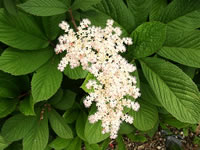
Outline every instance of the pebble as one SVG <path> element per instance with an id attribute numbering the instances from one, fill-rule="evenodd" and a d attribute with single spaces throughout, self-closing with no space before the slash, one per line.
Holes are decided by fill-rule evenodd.
<path id="1" fill-rule="evenodd" d="M 157 146 L 157 149 L 160 150 L 161 148 L 161 146 Z"/>

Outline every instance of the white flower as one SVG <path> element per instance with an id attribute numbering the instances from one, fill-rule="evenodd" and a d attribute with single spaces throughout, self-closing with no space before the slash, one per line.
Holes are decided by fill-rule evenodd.
<path id="1" fill-rule="evenodd" d="M 88 119 L 90 123 L 94 123 L 100 120 L 102 121 L 102 134 L 110 133 L 110 138 L 116 138 L 121 123 L 124 121 L 131 124 L 133 123 L 133 118 L 127 114 L 123 114 L 124 107 L 127 107 L 134 110 L 134 111 L 138 111 L 140 106 L 138 102 L 134 102 L 131 100 L 124 97 L 131 96 L 136 99 L 140 96 L 139 88 L 135 87 L 137 82 L 135 77 L 130 74 L 136 70 L 136 67 L 130 63 L 120 55 L 117 53 L 121 52 L 125 52 L 126 48 L 124 44 L 131 45 L 132 43 L 132 39 L 127 37 L 121 39 L 120 34 L 121 36 L 122 30 L 118 27 L 113 27 L 114 20 L 108 20 L 105 28 L 90 26 L 91 22 L 87 19 L 83 19 L 78 28 L 78 32 L 73 31 L 65 21 L 58 25 L 67 33 L 59 37 L 59 43 L 56 47 L 54 52 L 59 53 L 66 51 L 66 54 L 58 65 L 58 69 L 63 72 L 65 68 L 68 64 L 72 69 L 81 65 L 83 69 L 88 71 L 95 76 L 97 80 L 89 80 L 86 86 L 89 89 L 93 89 L 93 92 L 86 97 L 83 102 L 86 108 L 91 106 L 94 101 L 96 103 L 97 111 L 95 114 L 89 116 Z"/>

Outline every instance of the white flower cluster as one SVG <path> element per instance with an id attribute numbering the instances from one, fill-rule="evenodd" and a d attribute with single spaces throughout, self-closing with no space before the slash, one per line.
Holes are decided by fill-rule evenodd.
<path id="1" fill-rule="evenodd" d="M 81 65 L 84 70 L 87 70 L 96 77 L 96 80 L 91 80 L 85 85 L 89 89 L 93 89 L 93 92 L 88 95 L 84 100 L 84 104 L 87 108 L 91 106 L 92 102 L 96 102 L 97 110 L 95 114 L 89 116 L 90 123 L 94 123 L 100 120 L 102 121 L 102 134 L 110 133 L 110 138 L 115 139 L 121 123 L 124 121 L 131 124 L 133 123 L 133 118 L 124 112 L 124 107 L 130 108 L 134 110 L 134 111 L 138 111 L 140 106 L 138 103 L 126 98 L 126 96 L 131 96 L 135 99 L 140 96 L 139 88 L 136 87 L 136 78 L 129 74 L 136 70 L 136 67 L 126 61 L 122 56 L 117 53 L 121 52 L 125 52 L 126 48 L 124 44 L 131 45 L 132 43 L 131 38 L 120 38 L 121 33 L 121 29 L 118 27 L 113 27 L 113 20 L 108 20 L 105 28 L 90 26 L 91 22 L 87 19 L 83 19 L 78 28 L 78 32 L 74 32 L 73 29 L 70 29 L 68 24 L 63 21 L 59 26 L 67 33 L 59 37 L 59 43 L 55 49 L 56 53 L 66 51 L 66 55 L 61 61 L 58 68 L 61 72 L 68 64 L 72 69 Z"/>

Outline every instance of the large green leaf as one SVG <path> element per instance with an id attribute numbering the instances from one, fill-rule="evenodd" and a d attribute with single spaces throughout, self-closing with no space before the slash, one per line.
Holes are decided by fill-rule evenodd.
<path id="1" fill-rule="evenodd" d="M 57 15 L 45 17 L 42 17 L 42 21 L 44 28 L 45 32 L 47 36 L 50 40 L 55 40 L 57 36 L 58 36 L 60 31 L 59 24 L 60 23 L 64 20 L 66 19 L 66 14 L 60 14 L 62 15 Z"/>
<path id="2" fill-rule="evenodd" d="M 33 126 L 36 120 L 36 118 L 34 117 L 27 117 L 21 114 L 16 114 L 18 115 L 15 115 L 7 120 L 6 121 L 3 126 L 1 132 L 2 130 L 2 135 L 5 139 L 5 140 L 13 142 L 11 141 L 17 141 L 25 137 L 30 131 L 30 130 Z"/>
<path id="3" fill-rule="evenodd" d="M 22 4 L 18 5 L 21 8 L 25 11 L 31 14 L 39 16 L 51 16 L 60 14 L 64 13 L 68 10 L 69 6 L 68 6 L 59 0 L 39 0 L 41 1 L 35 0 L 28 0 L 28 1 Z"/>
<path id="4" fill-rule="evenodd" d="M 192 67 L 200 68 L 200 49 L 185 48 L 171 47 L 164 47 L 157 53 L 161 56 L 174 61 L 179 63 L 185 65 Z"/>
<path id="5" fill-rule="evenodd" d="M 17 15 L 16 1 L 14 0 L 3 0 L 4 6 L 8 13 L 12 15 Z"/>
<path id="6" fill-rule="evenodd" d="M 72 141 L 72 139 L 65 139 L 58 137 L 50 143 L 49 146 L 50 147 L 56 150 L 63 150 L 63 149 L 68 147 Z"/>
<path id="7" fill-rule="evenodd" d="M 140 108 L 138 112 L 136 112 L 132 110 L 129 112 L 130 114 L 133 118 L 134 119 L 133 124 L 136 128 L 142 131 L 147 131 L 153 128 L 156 124 L 158 120 L 158 112 L 155 106 L 154 106 L 149 103 L 143 102 L 141 98 L 139 102 L 140 104 Z"/>
<path id="8" fill-rule="evenodd" d="M 134 43 L 131 47 L 131 52 L 134 58 L 140 58 L 145 57 L 151 55 L 157 51 L 161 48 L 166 38 L 166 25 L 159 22 L 148 22 L 150 23 L 145 23 L 139 26 L 131 35 L 131 36 L 133 39 L 133 43 Z"/>
<path id="9" fill-rule="evenodd" d="M 174 117 L 183 122 L 190 123 L 195 123 L 199 122 L 200 118 L 200 109 L 199 111 L 200 103 L 200 99 L 199 92 L 196 85 L 195 84 L 190 77 L 186 75 L 183 71 L 176 66 L 168 62 L 158 58 L 147 58 L 140 60 L 140 61 L 144 74 L 146 78 L 154 92 L 156 96 L 165 109 L 174 116 Z"/>
<path id="10" fill-rule="evenodd" d="M 81 144 L 82 142 L 80 138 L 79 137 L 75 137 L 72 141 L 70 145 L 65 149 L 68 150 L 81 150 Z"/>
<path id="11" fill-rule="evenodd" d="M 141 98 L 145 101 L 154 105 L 158 106 L 162 106 L 156 96 L 151 88 L 147 83 L 141 82 Z"/>
<path id="12" fill-rule="evenodd" d="M 14 111 L 18 102 L 16 99 L 1 98 L 0 99 L 0 118 L 6 117 L 7 115 Z"/>
<path id="13" fill-rule="evenodd" d="M 49 138 L 49 134 L 48 121 L 47 117 L 45 115 L 44 119 L 41 120 L 37 120 L 34 125 L 31 129 L 26 135 L 23 140 L 23 150 L 44 150 L 46 147 L 48 143 Z"/>
<path id="14" fill-rule="evenodd" d="M 71 69 L 69 65 L 65 68 L 64 73 L 64 74 L 70 78 L 71 79 L 82 79 L 86 77 L 88 73 L 88 71 L 82 69 L 82 67 L 80 66 L 73 69 Z"/>
<path id="15" fill-rule="evenodd" d="M 162 11 L 167 5 L 167 0 L 153 0 L 152 3 L 150 15 L 149 17 L 150 21 L 155 21 L 160 20 L 157 18 L 159 18 Z"/>
<path id="16" fill-rule="evenodd" d="M 76 132 L 79 137 L 80 138 L 85 141 L 86 141 L 86 139 L 84 133 L 85 125 L 87 118 L 87 116 L 85 112 L 81 112 L 78 117 L 77 121 L 76 122 Z"/>
<path id="17" fill-rule="evenodd" d="M 181 21 L 182 18 L 181 17 L 186 15 L 186 16 L 190 13 L 196 10 L 200 9 L 200 4 L 198 0 L 173 0 L 166 8 L 162 10 L 161 15 L 160 13 L 159 18 L 158 20 L 163 22 L 167 22 L 166 23 L 180 18 Z M 183 23 L 190 24 L 189 22 L 185 22 Z M 196 15 L 195 17 L 197 17 Z M 184 26 L 183 24 L 182 26 Z M 199 17 L 199 14 L 198 15 Z"/>
<path id="18" fill-rule="evenodd" d="M 126 150 L 126 146 L 123 140 L 123 137 L 120 135 L 119 135 L 116 140 L 117 144 L 117 150 Z"/>
<path id="19" fill-rule="evenodd" d="M 101 2 L 101 0 L 75 0 L 72 6 L 70 7 L 74 10 L 79 9 L 86 10 L 90 8 L 91 6 Z"/>
<path id="20" fill-rule="evenodd" d="M 98 144 L 91 144 L 91 145 L 85 142 L 85 144 L 86 150 L 102 150 L 99 146 Z"/>
<path id="21" fill-rule="evenodd" d="M 95 144 L 100 142 L 104 140 L 108 137 L 109 137 L 109 136 L 108 132 L 107 134 L 102 134 L 102 132 L 101 121 L 99 121 L 95 123 L 91 124 L 88 120 L 88 118 L 85 125 L 85 132 L 84 130 L 85 136 L 85 137 L 88 143 L 91 144 Z M 90 115 L 94 113 L 96 111 L 94 106 L 93 108 L 92 106 L 91 112 L 90 110 Z"/>
<path id="22" fill-rule="evenodd" d="M 122 0 L 102 0 L 101 3 L 96 5 L 95 8 L 99 11 L 109 16 L 111 16 L 112 19 L 126 29 L 129 33 L 133 31 L 133 30 L 136 26 L 135 21 L 135 19 L 133 15 Z"/>
<path id="23" fill-rule="evenodd" d="M 9 144 L 9 142 L 6 142 L 4 138 L 0 135 L 0 150 L 4 150 Z"/>
<path id="24" fill-rule="evenodd" d="M 72 130 L 70 128 L 67 124 L 67 123 L 64 119 L 64 118 L 59 115 L 53 108 L 49 113 L 49 120 L 52 128 L 57 135 L 62 138 L 67 139 L 73 138 Z"/>
<path id="25" fill-rule="evenodd" d="M 0 97 L 9 98 L 17 98 L 17 95 L 18 97 L 20 92 L 16 84 L 15 83 L 10 81 L 3 78 L 1 78 L 0 81 Z"/>
<path id="26" fill-rule="evenodd" d="M 136 24 L 137 25 L 143 24 L 142 23 L 147 21 L 147 18 L 149 13 L 151 9 L 152 0 L 126 0 L 128 5 L 128 7 L 131 11 L 135 18 Z"/>
<path id="27" fill-rule="evenodd" d="M 0 9 L 0 41 L 12 47 L 24 50 L 31 50 L 43 48 L 47 47 L 49 43 L 48 42 L 47 38 L 44 35 L 34 19 L 34 18 L 26 14 L 20 12 L 19 11 L 17 16 L 11 16 L 6 13 L 5 12 L 3 9 Z"/>
<path id="28" fill-rule="evenodd" d="M 58 102 L 53 104 L 54 107 L 61 110 L 65 110 L 70 109 L 73 105 L 75 101 L 76 97 L 76 93 L 73 92 L 69 90 L 65 90 L 64 89 L 63 94 L 61 98 L 60 98 Z M 62 94 L 61 92 L 57 94 L 61 94 Z M 56 95 L 58 96 L 60 95 Z"/>
<path id="29" fill-rule="evenodd" d="M 52 57 L 53 53 L 53 50 L 50 48 L 43 49 L 35 51 L 23 51 L 15 49 L 10 47 L 11 48 L 6 49 L 0 57 L 0 69 L 4 71 L 5 72 L 11 73 L 13 75 L 22 75 L 30 73 L 34 71 L 40 67 L 42 65 L 47 62 L 50 57 Z"/>
<path id="30" fill-rule="evenodd" d="M 31 95 L 26 97 L 20 102 L 19 109 L 24 115 L 29 116 L 29 115 L 34 116 L 35 114 L 33 101 L 33 97 Z"/>
<path id="31" fill-rule="evenodd" d="M 62 74 L 57 68 L 58 60 L 55 56 L 54 58 L 49 60 L 49 62 L 48 62 L 39 69 L 37 71 L 33 76 L 31 83 L 32 87 L 32 93 L 34 101 L 34 103 L 44 100 L 46 100 L 50 98 L 50 97 L 54 95 L 59 88 L 61 84 L 62 80 Z"/>

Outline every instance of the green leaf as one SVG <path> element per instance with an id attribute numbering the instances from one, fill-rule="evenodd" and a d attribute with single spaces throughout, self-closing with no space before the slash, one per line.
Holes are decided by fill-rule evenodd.
<path id="1" fill-rule="evenodd" d="M 187 123 L 195 123 L 199 122 L 200 118 L 200 111 L 199 109 L 200 105 L 200 101 L 199 92 L 196 85 L 195 84 L 190 77 L 189 77 L 180 69 L 176 66 L 168 62 L 161 59 L 155 58 L 147 58 L 140 60 L 140 61 L 142 68 L 143 71 L 146 78 L 154 92 L 156 96 L 165 109 L 180 121 Z"/>
<path id="2" fill-rule="evenodd" d="M 183 0 L 173 0 L 166 8 L 162 10 L 161 15 L 160 13 L 158 21 L 161 21 L 166 23 L 169 22 L 186 15 L 196 10 L 199 10 L 200 6 L 200 5 L 199 1 Z M 183 22 L 187 24 L 189 23 L 187 22 Z"/>
<path id="3" fill-rule="evenodd" d="M 190 31 L 192 30 L 200 27 L 200 9 L 198 10 L 196 10 L 184 15 L 185 16 L 181 16 L 177 18 L 176 19 L 169 22 L 168 22 L 167 26 L 168 24 L 169 28 L 172 28 L 176 30 L 186 31 Z"/>
<path id="4" fill-rule="evenodd" d="M 158 112 L 155 106 L 152 105 L 148 103 L 143 102 L 141 98 L 139 102 L 140 104 L 140 108 L 138 112 L 136 112 L 132 110 L 129 113 L 133 118 L 134 119 L 133 124 L 136 128 L 142 131 L 147 131 L 153 128 L 157 122 L 158 120 Z"/>
<path id="5" fill-rule="evenodd" d="M 65 139 L 58 137 L 56 139 L 52 141 L 49 145 L 50 147 L 56 150 L 63 150 L 63 149 L 68 147 L 72 141 L 72 139 Z"/>
<path id="6" fill-rule="evenodd" d="M 135 131 L 136 130 L 134 126 L 130 124 L 123 122 L 120 126 L 119 134 L 129 134 Z"/>
<path id="7" fill-rule="evenodd" d="M 91 144 L 91 145 L 85 142 L 85 146 L 86 150 L 101 150 L 101 149 L 98 144 Z"/>
<path id="8" fill-rule="evenodd" d="M 71 7 L 73 11 L 74 10 L 79 9 L 85 10 L 88 10 L 91 6 L 97 4 L 101 2 L 101 0 L 75 0 Z"/>
<path id="9" fill-rule="evenodd" d="M 36 120 L 36 118 L 34 117 L 27 117 L 21 114 L 16 114 L 18 115 L 15 115 L 7 120 L 6 121 L 3 126 L 1 132 L 2 132 L 2 136 L 6 139 L 5 140 L 13 142 L 11 141 L 17 141 L 25 137 L 30 131 L 30 130 L 33 126 Z"/>
<path id="10" fill-rule="evenodd" d="M 60 99 L 57 103 L 53 104 L 54 107 L 61 110 L 65 110 L 70 109 L 73 105 L 75 101 L 76 97 L 76 93 L 73 92 L 69 90 L 64 90 L 63 93 L 62 98 L 60 95 Z"/>
<path id="11" fill-rule="evenodd" d="M 59 23 L 60 23 L 64 20 L 66 19 L 66 14 L 62 14 L 60 15 L 50 16 L 46 17 L 42 17 L 42 21 L 44 28 L 46 34 L 50 41 L 51 40 L 55 40 L 57 36 L 58 36 L 61 29 L 59 27 Z"/>
<path id="12" fill-rule="evenodd" d="M 0 150 L 4 150 L 9 144 L 9 143 L 5 141 L 3 137 L 0 135 Z"/>
<path id="13" fill-rule="evenodd" d="M 64 13 L 68 10 L 69 6 L 66 5 L 59 0 L 39 0 L 41 1 L 35 0 L 28 0 L 28 1 L 22 4 L 20 4 L 17 6 L 21 8 L 25 11 L 31 14 L 39 16 L 51 16 L 60 14 Z"/>
<path id="14" fill-rule="evenodd" d="M 16 99 L 1 98 L 0 99 L 0 118 L 6 117 L 8 115 L 14 111 L 18 102 Z"/>
<path id="15" fill-rule="evenodd" d="M 41 30 L 38 26 L 34 18 L 33 17 L 23 13 L 20 12 L 19 11 L 17 16 L 11 16 L 6 13 L 5 13 L 4 9 L 0 9 L 0 41 L 12 47 L 24 50 L 32 50 L 36 49 L 45 48 L 49 45 L 48 41 L 44 35 Z"/>
<path id="16" fill-rule="evenodd" d="M 26 135 L 23 140 L 23 150 L 44 150 L 46 147 L 48 143 L 49 138 L 49 134 L 48 121 L 47 117 L 43 117 L 45 118 L 42 120 L 37 120 L 31 130 Z"/>
<path id="17" fill-rule="evenodd" d="M 80 112 L 80 113 L 76 122 L 76 132 L 79 138 L 80 138 L 85 141 L 86 141 L 86 139 L 84 133 L 85 126 L 87 118 L 87 116 L 85 112 Z"/>
<path id="18" fill-rule="evenodd" d="M 131 34 L 131 36 L 133 39 L 133 43 L 134 43 L 131 47 L 131 51 L 134 58 L 140 58 L 152 55 L 154 53 L 159 50 L 162 46 L 165 40 L 166 36 L 166 26 L 163 24 L 159 22 L 149 22 L 141 25 Z"/>
<path id="19" fill-rule="evenodd" d="M 60 88 L 62 80 L 62 74 L 57 68 L 58 60 L 55 56 L 53 59 L 51 59 L 44 65 L 39 69 L 37 71 L 33 76 L 31 83 L 32 88 L 32 92 L 34 103 L 44 100 L 46 100 L 48 99 L 55 94 L 58 89 Z"/>
<path id="20" fill-rule="evenodd" d="M 19 109 L 24 115 L 29 116 L 29 115 L 32 116 L 36 115 L 34 110 L 33 97 L 31 96 L 29 96 L 25 98 L 20 102 Z"/>
<path id="21" fill-rule="evenodd" d="M 11 73 L 13 75 L 22 75 L 30 73 L 36 70 L 37 69 L 49 60 L 50 56 L 51 58 L 53 54 L 53 52 L 52 48 L 48 48 L 35 51 L 23 51 L 16 49 L 9 47 L 11 48 L 7 48 L 0 57 L 0 69 L 4 71 L 5 72 Z"/>
<path id="22" fill-rule="evenodd" d="M 148 140 L 144 135 L 130 134 L 126 136 L 133 142 L 138 142 L 143 143 L 147 141 Z"/>
<path id="23" fill-rule="evenodd" d="M 126 150 L 126 146 L 123 140 L 123 137 L 120 135 L 119 135 L 116 140 L 117 144 L 117 150 Z"/>
<path id="24" fill-rule="evenodd" d="M 128 7 L 131 11 L 135 18 L 136 24 L 137 26 L 143 23 L 144 22 L 148 21 L 147 20 L 148 15 L 151 9 L 152 0 L 126 0 L 128 5 Z"/>
<path id="25" fill-rule="evenodd" d="M 102 0 L 100 4 L 98 4 L 95 6 L 96 10 L 108 16 L 111 16 L 112 19 L 125 29 L 126 29 L 127 32 L 131 33 L 136 26 L 135 21 L 135 19 L 133 15 L 122 0 Z"/>
<path id="26" fill-rule="evenodd" d="M 156 96 L 151 88 L 147 83 L 141 82 L 141 97 L 143 100 L 156 106 L 162 106 Z"/>
<path id="27" fill-rule="evenodd" d="M 81 144 L 82 142 L 80 138 L 76 137 L 72 140 L 72 141 L 70 145 L 65 149 L 68 150 L 81 150 Z"/>
<path id="28" fill-rule="evenodd" d="M 3 0 L 5 9 L 7 10 L 9 14 L 13 15 L 17 15 L 17 11 L 16 4 L 15 0 Z"/>
<path id="29" fill-rule="evenodd" d="M 79 113 L 79 109 L 69 109 L 71 110 L 67 110 L 63 115 L 64 120 L 65 118 L 66 123 L 72 124 L 70 123 L 72 123 L 76 120 L 77 120 Z"/>
<path id="30" fill-rule="evenodd" d="M 15 97 L 19 96 L 20 91 L 19 90 L 17 86 L 12 82 L 8 80 L 4 79 L 0 79 L 0 97 L 9 98 L 17 98 Z"/>
<path id="31" fill-rule="evenodd" d="M 101 122 L 99 121 L 95 123 L 91 124 L 88 120 L 88 118 L 85 125 L 85 132 L 84 130 L 85 136 L 85 137 L 88 143 L 91 144 L 95 144 L 100 142 L 104 140 L 108 137 L 109 137 L 109 136 L 108 132 L 107 134 L 102 134 L 102 131 Z M 95 111 L 95 107 L 92 107 L 89 115 L 93 114 L 96 110 Z"/>
<path id="32" fill-rule="evenodd" d="M 153 0 L 152 2 L 151 11 L 149 17 L 150 21 L 155 21 L 159 20 L 159 18 L 163 9 L 167 6 L 167 0 Z"/>
<path id="33" fill-rule="evenodd" d="M 187 66 L 198 68 L 200 68 L 200 58 L 199 60 L 200 54 L 200 49 L 185 48 L 171 47 L 163 47 L 159 52 L 158 50 L 158 54 L 163 57 L 174 61 Z"/>
<path id="34" fill-rule="evenodd" d="M 72 130 L 70 128 L 67 124 L 67 123 L 64 119 L 64 118 L 59 115 L 53 108 L 49 113 L 49 120 L 52 128 L 57 135 L 62 138 L 66 139 L 73 138 Z"/>
<path id="35" fill-rule="evenodd" d="M 76 79 L 74 80 L 81 79 L 82 79 L 86 77 L 88 73 L 88 71 L 82 69 L 82 67 L 80 66 L 73 69 L 72 70 L 68 64 L 64 71 L 65 72 L 63 73 L 71 79 Z"/>

